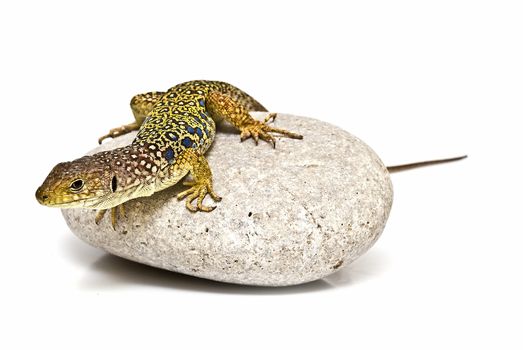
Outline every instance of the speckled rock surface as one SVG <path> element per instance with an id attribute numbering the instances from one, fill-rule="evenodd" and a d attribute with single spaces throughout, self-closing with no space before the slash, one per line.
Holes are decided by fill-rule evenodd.
<path id="1" fill-rule="evenodd" d="M 213 280 L 250 285 L 283 286 L 303 283 L 327 276 L 357 258 L 373 245 L 383 231 L 392 203 L 392 187 L 387 170 L 375 153 L 357 138 L 332 125 L 312 119 L 279 114 L 274 125 L 305 135 L 303 141 L 278 137 L 276 150 L 263 141 L 256 147 L 251 139 L 240 144 L 238 134 L 234 129 L 222 128 L 207 155 L 214 177 L 215 191 L 224 198 L 212 213 L 191 213 L 174 197 L 183 187 L 178 185 L 146 198 L 137 199 L 126 203 L 127 218 L 119 221 L 116 232 L 111 228 L 108 214 L 99 226 L 94 223 L 95 211 L 88 209 L 66 209 L 62 211 L 71 230 L 84 241 L 118 256 L 157 267 Z M 135 133 L 118 138 L 96 149 L 98 151 L 122 146 L 131 142 Z M 255 112 L 254 117 L 261 119 L 265 114 Z M 206 204 L 213 204 L 208 197 Z"/>

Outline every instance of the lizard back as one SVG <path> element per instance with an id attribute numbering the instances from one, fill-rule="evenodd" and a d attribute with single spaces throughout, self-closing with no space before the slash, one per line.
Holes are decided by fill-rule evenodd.
<path id="1" fill-rule="evenodd" d="M 133 144 L 147 148 L 155 158 L 160 158 L 163 166 L 174 163 L 177 155 L 188 149 L 197 149 L 200 154 L 204 154 L 213 142 L 216 131 L 216 123 L 205 107 L 206 97 L 211 91 L 219 91 L 226 94 L 243 105 L 249 110 L 267 111 L 262 105 L 243 91 L 225 82 L 197 80 L 179 84 L 169 89 L 155 105 L 141 126 Z"/>

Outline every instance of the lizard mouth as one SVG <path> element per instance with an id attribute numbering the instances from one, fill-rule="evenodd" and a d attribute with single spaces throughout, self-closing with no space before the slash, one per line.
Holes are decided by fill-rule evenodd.
<path id="1" fill-rule="evenodd" d="M 91 204 L 94 200 L 85 199 L 69 200 L 71 201 L 63 200 L 57 200 L 57 198 L 49 199 L 49 197 L 44 198 L 44 197 L 40 198 L 36 197 L 39 203 L 45 206 L 57 208 L 87 208 L 91 206 Z"/>
<path id="2" fill-rule="evenodd" d="M 38 202 L 42 205 L 50 207 L 61 208 L 87 208 L 95 206 L 99 202 L 104 200 L 99 197 L 90 198 L 82 197 L 78 195 L 69 196 L 60 196 L 56 194 L 45 191 L 41 187 L 36 191 L 35 196 Z"/>
<path id="3" fill-rule="evenodd" d="M 89 195 L 85 194 L 79 194 L 69 195 L 71 194 L 61 195 L 50 191 L 46 191 L 39 188 L 35 194 L 37 201 L 42 205 L 55 208 L 79 208 L 102 209 L 109 209 L 118 205 L 134 197 L 132 195 L 135 191 L 131 191 L 131 193 L 121 193 L 117 195 L 113 193 L 107 193 L 102 191 L 94 192 Z M 140 189 L 140 186 L 132 187 L 132 190 Z"/>

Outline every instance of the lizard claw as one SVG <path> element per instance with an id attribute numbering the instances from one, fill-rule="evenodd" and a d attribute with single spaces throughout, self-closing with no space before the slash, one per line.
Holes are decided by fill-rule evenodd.
<path id="1" fill-rule="evenodd" d="M 273 122 L 275 121 L 277 114 L 278 113 L 269 113 L 264 120 L 263 124 L 267 124 L 272 121 Z"/>
<path id="2" fill-rule="evenodd" d="M 240 140 L 240 142 L 242 142 L 248 138 L 251 137 L 251 132 L 249 130 L 245 129 L 241 131 Z"/>

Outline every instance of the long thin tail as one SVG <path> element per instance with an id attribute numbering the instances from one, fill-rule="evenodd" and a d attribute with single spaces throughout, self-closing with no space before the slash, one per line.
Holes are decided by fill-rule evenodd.
<path id="1" fill-rule="evenodd" d="M 433 165 L 450 162 L 461 160 L 467 158 L 467 155 L 466 155 L 458 157 L 443 159 L 426 161 L 407 164 L 387 167 L 389 173 L 393 173 L 420 167 L 428 166 Z"/>

